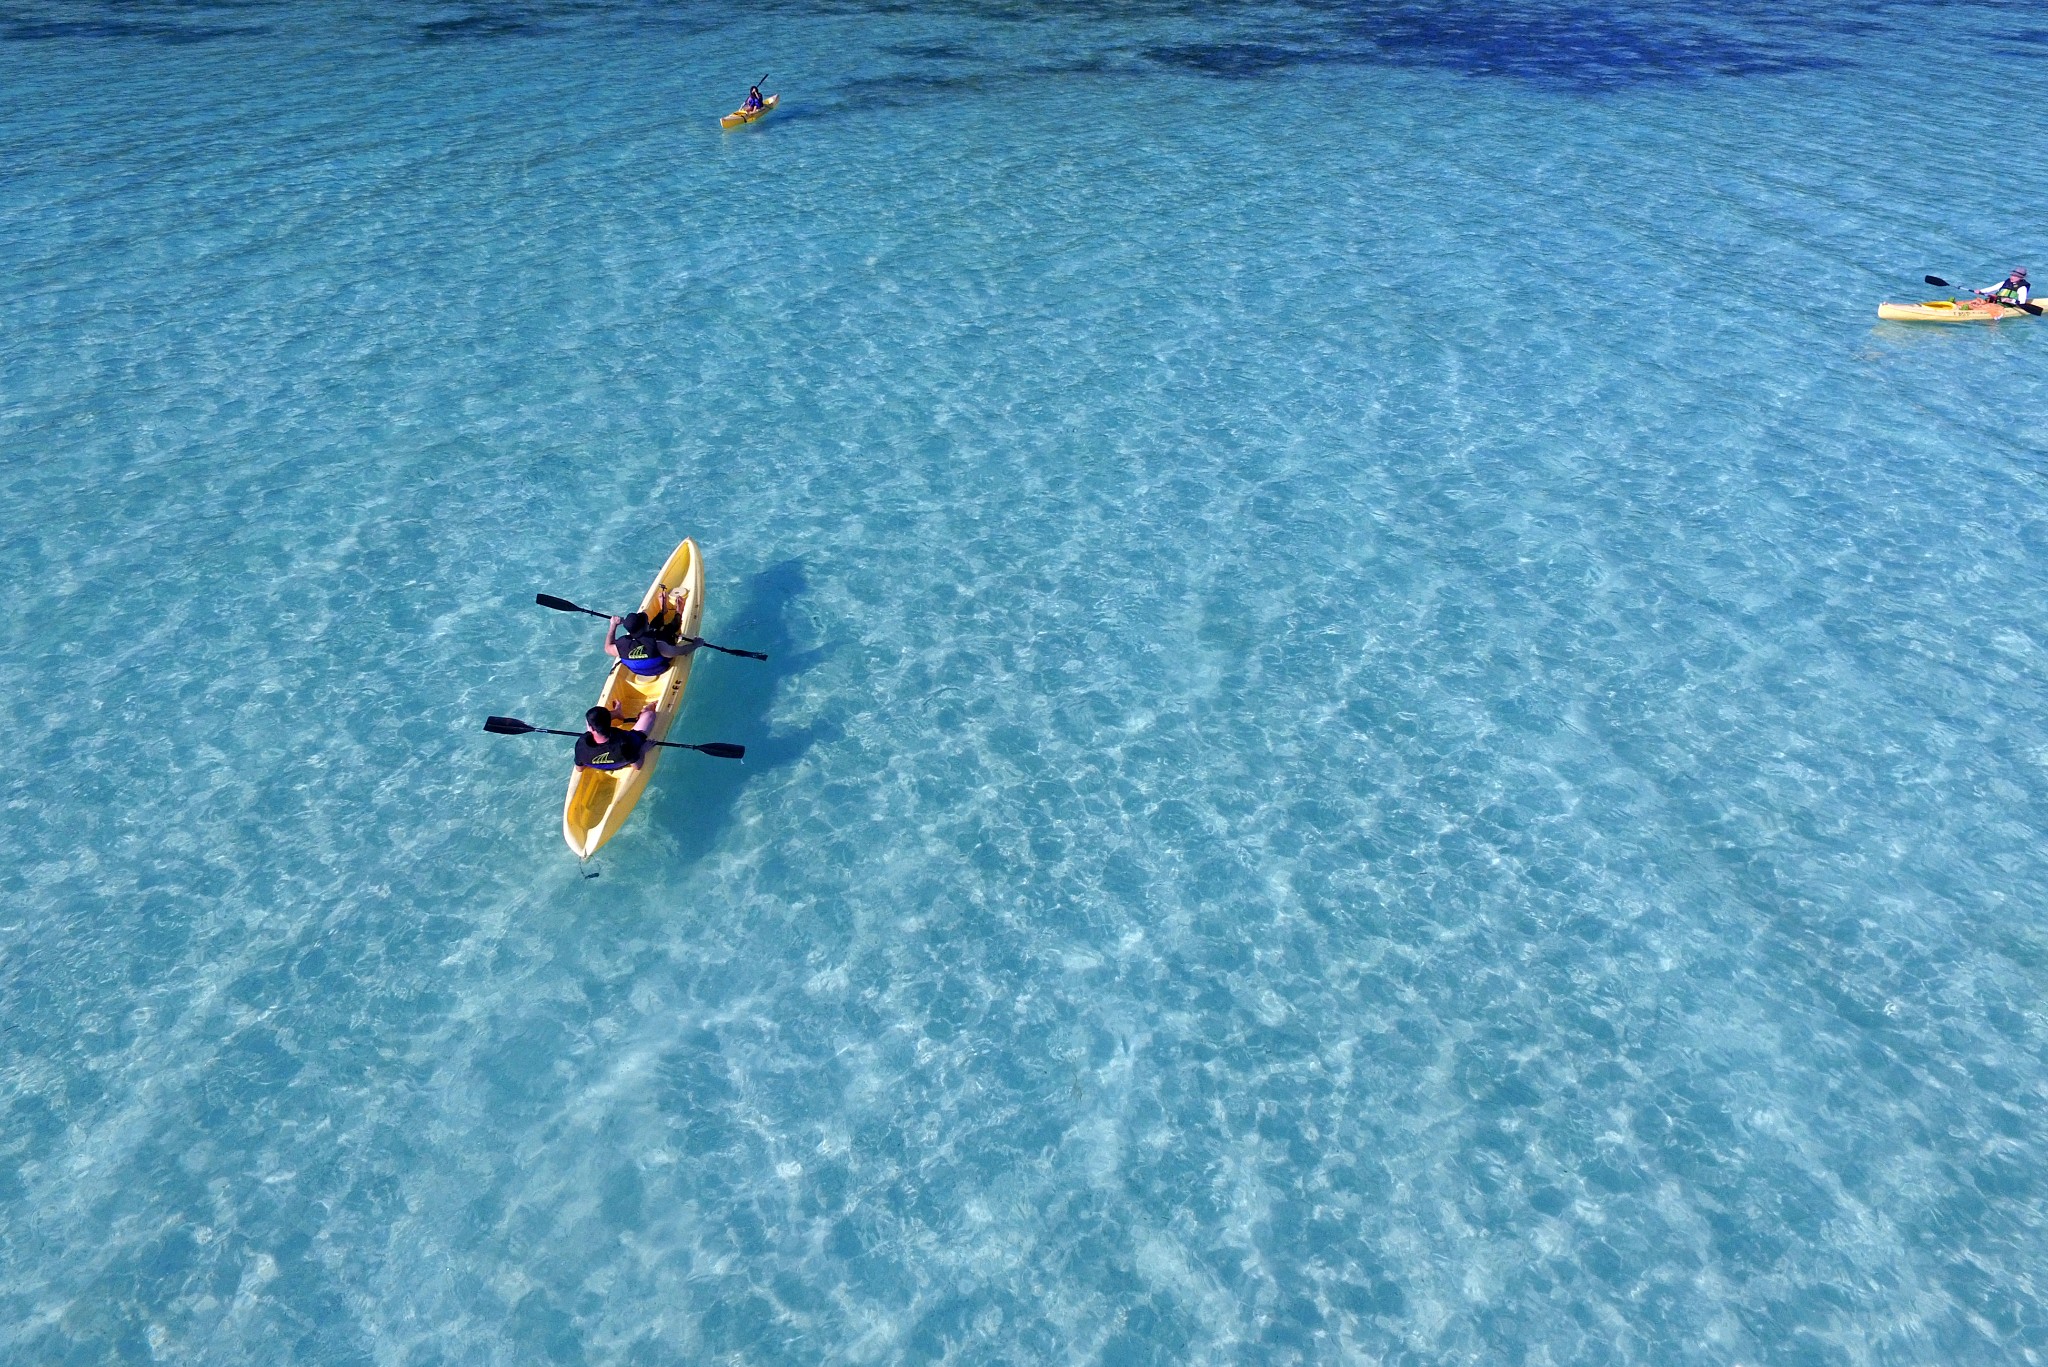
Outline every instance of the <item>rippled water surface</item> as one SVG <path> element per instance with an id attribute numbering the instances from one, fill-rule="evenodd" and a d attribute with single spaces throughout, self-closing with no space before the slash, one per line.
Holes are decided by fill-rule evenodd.
<path id="1" fill-rule="evenodd" d="M 2048 321 L 1925 330 L 1875 322 L 1874 304 L 2048 260 L 2035 163 L 2048 149 L 2048 28 L 2031 5 L 1662 3 L 920 6 L 0 3 L 0 702 L 11 739 L 0 882 L 0 1359 L 27 1364 L 1285 1363 L 2023 1364 L 2048 1358 L 2048 925 Z M 535 591 L 618 609 L 686 533 L 705 548 L 708 637 L 773 659 L 703 658 L 674 738 L 744 742 L 744 764 L 675 753 L 587 880 L 559 837 L 566 741 L 485 736 L 486 712 L 570 726 L 602 680 L 597 623 L 536 608 Z M 764 68 L 783 110 L 742 134 L 715 125 Z"/>

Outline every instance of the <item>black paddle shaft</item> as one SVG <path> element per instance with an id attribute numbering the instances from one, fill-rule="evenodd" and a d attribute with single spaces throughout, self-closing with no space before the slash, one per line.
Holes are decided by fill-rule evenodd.
<path id="1" fill-rule="evenodd" d="M 611 615 L 582 607 L 562 598 L 546 594 L 536 594 L 536 604 L 558 611 L 582 613 L 609 621 Z M 769 657 L 764 653 L 720 646 L 697 637 L 685 637 L 682 641 L 730 655 L 766 661 Z"/>
<path id="2" fill-rule="evenodd" d="M 536 604 L 559 611 L 582 613 L 610 621 L 610 615 L 585 608 L 561 598 L 546 594 L 536 594 Z"/>
<path id="3" fill-rule="evenodd" d="M 507 735 L 546 734 L 575 738 L 583 733 L 534 726 L 519 719 L 499 716 L 487 716 L 484 729 L 489 733 Z M 666 748 L 677 748 L 697 751 L 713 757 L 736 759 L 744 758 L 745 746 L 719 742 L 696 744 L 661 741 L 655 741 L 651 744 Z"/>

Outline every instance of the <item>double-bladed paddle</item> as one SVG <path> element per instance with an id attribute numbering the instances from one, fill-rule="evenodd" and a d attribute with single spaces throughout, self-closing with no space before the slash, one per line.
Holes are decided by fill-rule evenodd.
<path id="1" fill-rule="evenodd" d="M 579 732 L 537 727 L 518 719 L 500 716 L 487 716 L 484 729 L 489 733 L 505 735 L 543 734 L 576 737 L 583 734 Z M 695 744 L 661 741 L 650 742 L 656 746 L 694 750 L 715 758 L 740 759 L 745 755 L 745 746 L 731 743 L 713 743 Z"/>
<path id="2" fill-rule="evenodd" d="M 1935 275 L 1926 275 L 1922 278 L 1927 283 L 1938 288 L 1955 290 L 1969 288 L 1952 284 Z M 2042 307 L 2029 302 L 2015 302 L 2005 306 L 2004 301 L 1999 301 L 2004 306 L 2015 307 L 2034 316 L 2041 316 L 2044 311 Z M 1971 293 L 1982 293 L 1972 289 Z"/>
<path id="3" fill-rule="evenodd" d="M 561 598 L 546 594 L 536 594 L 536 604 L 558 611 L 580 613 L 609 620 L 611 615 L 580 606 Z M 697 637 L 686 637 L 678 644 L 685 642 L 730 655 L 766 661 L 769 657 L 764 653 L 720 646 Z"/>

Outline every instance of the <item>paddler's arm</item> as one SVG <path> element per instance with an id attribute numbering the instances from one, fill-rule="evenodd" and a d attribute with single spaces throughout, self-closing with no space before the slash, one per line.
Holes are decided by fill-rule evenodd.
<path id="1" fill-rule="evenodd" d="M 623 619 L 617 616 L 612 616 L 609 620 L 608 630 L 605 645 L 606 654 L 615 659 L 619 659 L 619 653 L 615 643 L 616 634 L 623 623 Z"/>
<path id="2" fill-rule="evenodd" d="M 655 705 L 650 703 L 644 707 L 632 728 L 633 732 L 644 737 L 650 733 L 655 722 L 657 709 Z M 636 769 L 644 768 L 649 759 L 655 752 L 656 747 L 650 743 L 643 743 L 639 754 L 633 762 Z"/>

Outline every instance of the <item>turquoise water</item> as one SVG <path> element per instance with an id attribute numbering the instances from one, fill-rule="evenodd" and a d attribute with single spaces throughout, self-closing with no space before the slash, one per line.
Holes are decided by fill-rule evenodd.
<path id="1" fill-rule="evenodd" d="M 1874 303 L 2048 261 L 2034 164 L 2048 148 L 2048 29 L 2028 5 L 1302 5 L 1226 8 L 105 5 L 0 3 L 1 702 L 12 742 L 0 879 L 0 1358 L 17 1363 L 2024 1363 L 2048 1357 L 2048 1017 L 2047 323 L 1922 331 L 1874 321 Z M 600 686 L 599 624 L 535 608 L 535 591 L 618 609 L 684 533 L 705 547 L 708 637 L 773 659 L 703 658 L 674 738 L 744 742 L 744 764 L 674 754 L 586 880 L 558 834 L 567 742 L 482 734 L 487 712 L 568 726 Z M 744 134 L 714 126 L 764 68 L 785 109 Z"/>

